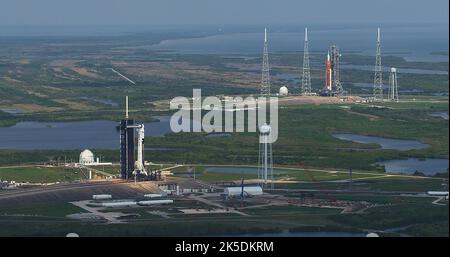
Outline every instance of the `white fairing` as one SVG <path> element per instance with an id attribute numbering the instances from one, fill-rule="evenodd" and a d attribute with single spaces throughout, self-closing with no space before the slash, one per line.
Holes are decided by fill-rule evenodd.
<path id="1" fill-rule="evenodd" d="M 93 195 L 92 198 L 94 200 L 104 200 L 111 199 L 112 197 L 112 195 L 108 194 L 100 194 L 98 195 Z"/>

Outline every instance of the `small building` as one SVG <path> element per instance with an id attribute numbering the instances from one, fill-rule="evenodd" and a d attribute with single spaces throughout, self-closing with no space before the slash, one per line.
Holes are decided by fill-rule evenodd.
<path id="1" fill-rule="evenodd" d="M 94 158 L 94 156 L 93 152 L 87 149 L 84 149 L 80 154 L 79 161 L 79 165 L 88 166 L 97 166 L 112 165 L 112 163 L 110 162 L 100 162 L 100 160 L 97 156 L 97 158 Z"/>

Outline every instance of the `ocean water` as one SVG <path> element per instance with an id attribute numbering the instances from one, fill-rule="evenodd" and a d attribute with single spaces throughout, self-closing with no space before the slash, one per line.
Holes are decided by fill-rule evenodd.
<path id="1" fill-rule="evenodd" d="M 448 50 L 448 24 L 428 26 L 399 26 L 392 25 L 381 28 L 382 46 L 383 55 L 391 55 L 400 56 L 413 61 L 440 62 L 448 62 L 448 56 L 430 53 Z M 259 31 L 226 33 L 204 37 L 164 40 L 157 44 L 150 46 L 151 49 L 160 50 L 169 50 L 184 53 L 190 53 L 239 54 L 258 54 L 262 52 L 264 34 L 263 36 L 264 27 Z M 338 45 L 343 53 L 348 52 L 359 52 L 366 55 L 375 55 L 376 26 L 352 27 L 316 28 L 312 25 L 308 32 L 310 51 L 325 52 L 332 43 Z M 273 52 L 294 51 L 303 51 L 303 26 L 299 26 L 298 29 L 286 31 L 279 27 L 273 30 L 268 26 L 269 51 Z"/>

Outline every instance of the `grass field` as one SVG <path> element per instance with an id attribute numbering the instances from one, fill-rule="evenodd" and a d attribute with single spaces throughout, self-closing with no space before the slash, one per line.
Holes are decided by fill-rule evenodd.
<path id="1" fill-rule="evenodd" d="M 86 179 L 86 176 L 78 169 L 69 168 L 51 167 L 0 167 L 0 180 L 14 181 L 19 182 L 46 183 L 59 182 L 68 182 L 82 179 Z"/>
<path id="2" fill-rule="evenodd" d="M 388 206 L 373 207 L 360 214 L 340 214 L 339 210 L 290 206 L 275 206 L 244 210 L 249 216 L 229 215 L 225 214 L 197 215 L 186 215 L 172 214 L 170 220 L 147 213 L 147 210 L 153 210 L 153 208 L 127 209 L 125 213 L 137 213 L 142 216 L 129 219 L 127 224 L 106 224 L 95 222 L 83 222 L 65 218 L 66 214 L 84 212 L 78 208 L 66 204 L 58 205 L 53 204 L 9 207 L 1 210 L 0 217 L 0 235 L 21 236 L 63 236 L 70 232 L 75 232 L 83 236 L 153 236 L 214 235 L 279 232 L 288 230 L 292 232 L 313 231 L 334 232 L 343 231 L 352 232 L 375 231 L 395 236 L 403 235 L 426 236 L 434 235 L 448 236 L 448 227 L 444 226 L 448 223 L 448 206 L 433 206 L 430 199 L 425 199 L 406 197 L 400 197 L 394 202 L 392 198 L 384 197 L 392 204 Z M 383 203 L 382 198 L 364 197 L 365 200 Z M 28 223 L 26 227 L 18 225 L 24 221 Z"/>

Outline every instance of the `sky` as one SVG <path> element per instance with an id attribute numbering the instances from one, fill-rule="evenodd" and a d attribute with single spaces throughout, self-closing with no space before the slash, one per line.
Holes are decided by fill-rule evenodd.
<path id="1" fill-rule="evenodd" d="M 148 25 L 165 25 L 196 24 L 200 25 L 229 24 L 315 24 L 348 23 L 376 24 L 385 23 L 448 23 L 449 0 L 443 0 L 308 0 L 213 0 L 0 0 L 0 25 L 38 25 L 42 26 L 55 25 L 129 25 L 137 24 Z"/>

